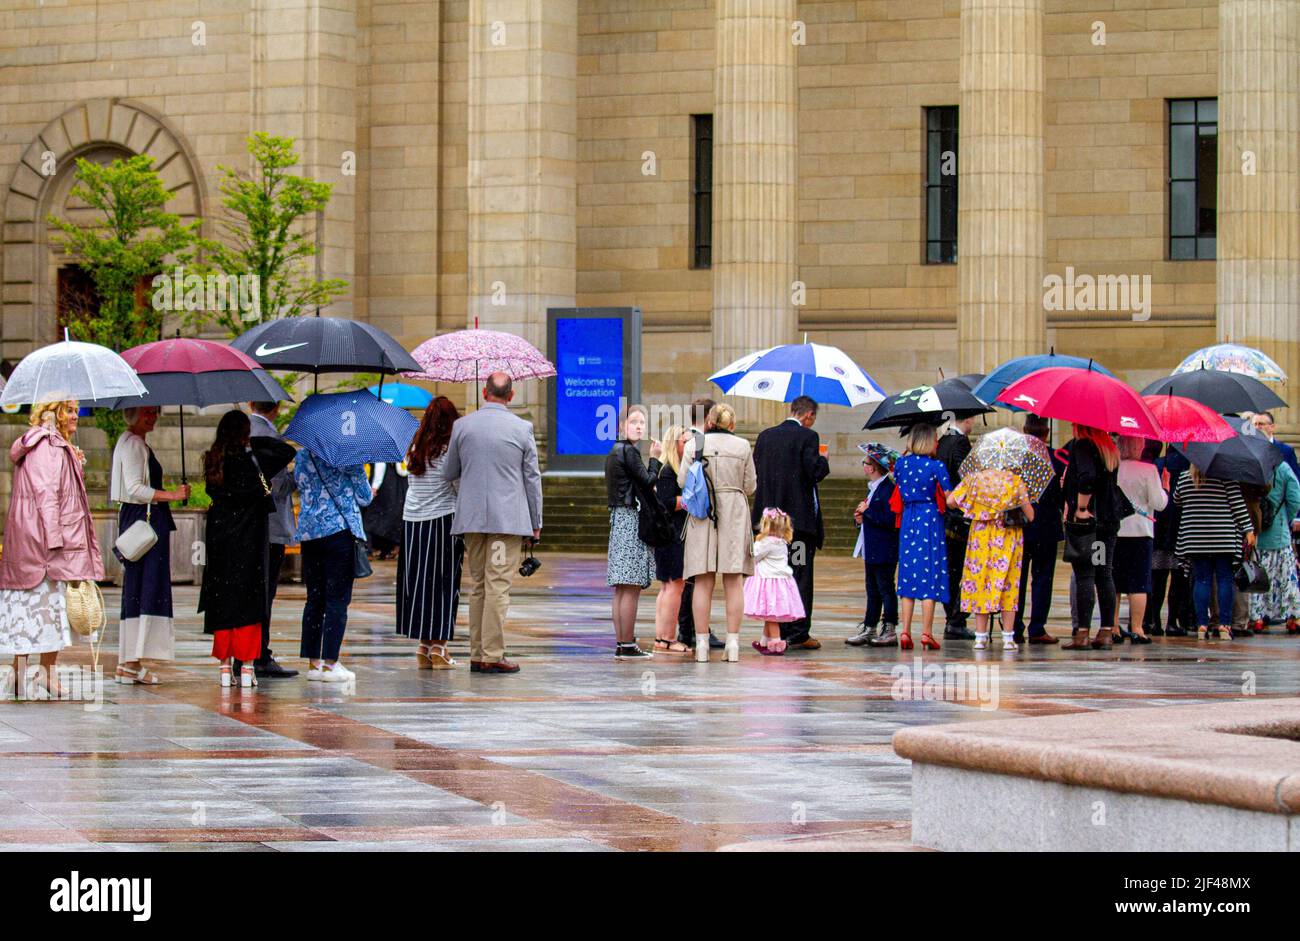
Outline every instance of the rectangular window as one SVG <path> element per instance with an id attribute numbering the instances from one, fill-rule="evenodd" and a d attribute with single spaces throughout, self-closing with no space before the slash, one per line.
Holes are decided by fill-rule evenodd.
<path id="1" fill-rule="evenodd" d="M 1169 140 L 1168 202 L 1169 206 L 1169 259 L 1174 260 L 1214 259 L 1216 255 L 1217 145 L 1217 98 L 1168 100 Z"/>
<path id="2" fill-rule="evenodd" d="M 712 212 L 712 141 L 713 115 L 692 115 L 693 144 L 692 217 L 692 268 L 703 269 L 711 268 Z"/>
<path id="3" fill-rule="evenodd" d="M 951 264 L 957 261 L 958 178 L 957 171 L 958 127 L 958 106 L 953 106 L 925 107 L 926 148 L 925 185 L 925 210 L 926 264 Z"/>

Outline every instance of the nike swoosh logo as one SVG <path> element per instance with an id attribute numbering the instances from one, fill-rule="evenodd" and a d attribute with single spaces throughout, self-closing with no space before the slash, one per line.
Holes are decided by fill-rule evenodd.
<path id="1" fill-rule="evenodd" d="M 307 345 L 307 342 L 300 343 L 277 347 L 268 347 L 262 343 L 254 352 L 256 356 L 261 357 L 272 355 Z"/>

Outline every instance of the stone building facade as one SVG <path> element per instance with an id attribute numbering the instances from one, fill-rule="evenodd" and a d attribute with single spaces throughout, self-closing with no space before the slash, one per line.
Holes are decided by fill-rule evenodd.
<path id="1" fill-rule="evenodd" d="M 319 270 L 351 285 L 329 313 L 367 319 L 412 346 L 431 335 L 472 324 L 514 331 L 543 346 L 547 306 L 637 305 L 644 311 L 644 399 L 671 403 L 708 391 L 707 374 L 746 351 L 804 338 L 843 347 L 888 390 L 987 368 L 1007 356 L 1048 349 L 1093 356 L 1136 385 L 1168 372 L 1189 350 L 1227 337 L 1262 347 L 1300 380 L 1300 0 L 128 0 L 49 0 L 0 8 L 0 196 L 2 207 L 0 355 L 12 360 L 55 337 L 60 258 L 50 244 L 46 213 L 78 213 L 69 200 L 71 157 L 153 154 L 183 216 L 216 216 L 218 165 L 245 166 L 244 137 L 260 129 L 297 137 L 305 172 L 336 187 L 318 228 Z M 1196 207 L 1217 231 L 1209 258 L 1171 258 L 1171 101 L 1216 101 L 1217 159 L 1215 205 Z M 956 263 L 927 263 L 928 108 L 957 107 Z M 1045 309 L 1047 276 L 1150 278 L 1148 310 Z M 699 236 L 697 115 L 711 116 L 710 226 Z M 865 415 L 830 408 L 819 425 L 847 455 Z M 541 421 L 544 384 L 526 382 L 521 405 Z M 741 415 L 752 425 L 772 412 L 747 406 Z M 1287 434 L 1297 431 L 1295 415 L 1278 415 Z"/>

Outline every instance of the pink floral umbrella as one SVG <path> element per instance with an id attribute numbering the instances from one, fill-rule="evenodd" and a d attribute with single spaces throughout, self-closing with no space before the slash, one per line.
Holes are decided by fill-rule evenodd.
<path id="1" fill-rule="evenodd" d="M 431 338 L 418 346 L 411 354 L 423 371 L 416 373 L 404 373 L 409 378 L 430 381 L 459 382 L 476 382 L 494 372 L 505 372 L 514 380 L 552 377 L 556 375 L 555 366 L 534 347 L 520 337 L 502 332 L 475 328 L 463 330 Z"/>

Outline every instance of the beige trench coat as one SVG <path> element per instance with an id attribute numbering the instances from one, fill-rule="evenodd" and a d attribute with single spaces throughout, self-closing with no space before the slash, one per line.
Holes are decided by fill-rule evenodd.
<path id="1" fill-rule="evenodd" d="M 713 484 L 716 503 L 717 527 L 709 519 L 701 520 L 688 516 L 684 555 L 684 577 L 710 573 L 749 575 L 753 573 L 753 534 L 749 502 L 756 489 L 756 474 L 750 445 L 743 437 L 728 433 L 710 432 L 704 436 L 704 454 L 708 461 L 706 472 Z M 679 486 L 685 483 L 687 473 L 695 458 L 695 437 L 685 445 L 678 477 Z"/>

